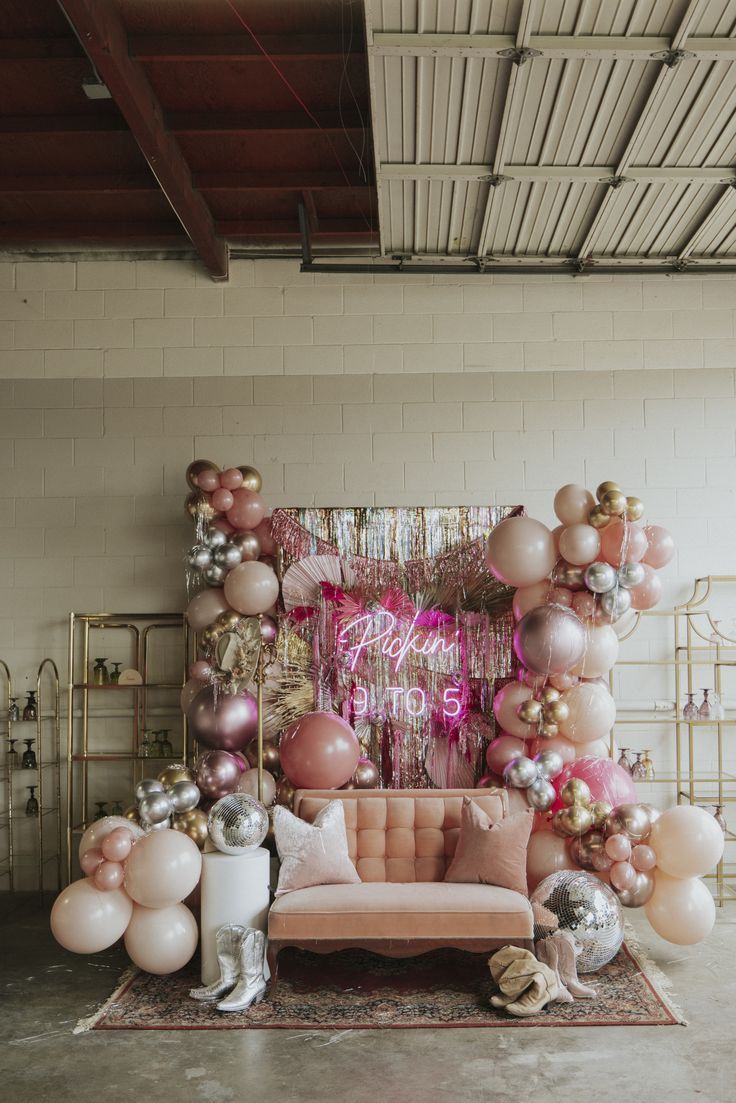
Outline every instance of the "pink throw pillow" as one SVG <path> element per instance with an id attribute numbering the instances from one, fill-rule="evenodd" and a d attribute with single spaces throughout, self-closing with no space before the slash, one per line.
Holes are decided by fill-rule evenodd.
<path id="1" fill-rule="evenodd" d="M 281 864 L 276 897 L 297 889 L 326 884 L 360 883 L 360 878 L 349 856 L 343 802 L 336 800 L 330 802 L 317 814 L 312 825 L 301 819 L 282 806 L 276 805 L 273 816 L 275 841 Z"/>
<path id="2" fill-rule="evenodd" d="M 535 812 L 531 809 L 509 815 L 495 823 L 470 797 L 463 797 L 460 832 L 454 857 L 445 874 L 445 882 L 486 884 L 511 889 L 528 897 L 526 870 L 527 850 Z"/>

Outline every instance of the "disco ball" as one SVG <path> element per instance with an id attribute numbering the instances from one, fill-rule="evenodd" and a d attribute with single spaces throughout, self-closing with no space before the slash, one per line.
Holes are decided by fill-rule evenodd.
<path id="1" fill-rule="evenodd" d="M 531 902 L 540 904 L 558 917 L 560 929 L 569 930 L 583 948 L 576 962 L 578 973 L 595 972 L 611 961 L 621 947 L 624 938 L 623 913 L 619 900 L 611 888 L 596 877 L 586 872 L 565 870 L 551 874 L 540 883 L 531 895 Z M 535 940 L 546 933 L 535 927 Z"/>
<path id="2" fill-rule="evenodd" d="M 264 805 L 247 793 L 232 793 L 218 800 L 212 807 L 208 816 L 208 832 L 213 845 L 220 851 L 227 854 L 239 854 L 245 851 L 259 846 L 266 836 L 269 825 L 268 813 Z"/>

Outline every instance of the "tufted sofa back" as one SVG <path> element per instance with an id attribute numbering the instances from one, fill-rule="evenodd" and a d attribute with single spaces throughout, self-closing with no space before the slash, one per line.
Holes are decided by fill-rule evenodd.
<path id="1" fill-rule="evenodd" d="M 397 883 L 442 881 L 457 845 L 463 796 L 471 796 L 495 823 L 508 814 L 508 797 L 506 791 L 495 789 L 461 790 L 298 790 L 295 797 L 294 810 L 296 815 L 310 823 L 329 801 L 339 799 L 344 805 L 349 853 L 362 882 L 393 882 Z"/>

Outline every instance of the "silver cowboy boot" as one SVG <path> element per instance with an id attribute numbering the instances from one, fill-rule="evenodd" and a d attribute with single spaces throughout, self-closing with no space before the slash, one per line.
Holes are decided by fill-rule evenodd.
<path id="1" fill-rule="evenodd" d="M 240 978 L 238 984 L 228 997 L 217 1004 L 217 1009 L 221 1011 L 241 1011 L 262 999 L 266 991 L 266 983 L 263 970 L 265 946 L 265 936 L 260 930 L 249 928 L 242 943 L 240 951 Z"/>
<path id="2" fill-rule="evenodd" d="M 188 995 L 196 1000 L 205 1001 L 218 1000 L 232 990 L 237 984 L 240 972 L 240 953 L 242 944 L 247 932 L 246 928 L 233 924 L 229 924 L 222 927 L 217 931 L 216 938 L 217 955 L 220 968 L 220 977 L 214 982 L 206 986 L 192 989 Z"/>

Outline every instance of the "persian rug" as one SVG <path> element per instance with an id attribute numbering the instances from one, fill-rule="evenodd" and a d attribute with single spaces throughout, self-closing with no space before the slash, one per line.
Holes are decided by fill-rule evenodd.
<path id="1" fill-rule="evenodd" d="M 214 1004 L 200 1004 L 188 997 L 188 990 L 200 983 L 197 959 L 177 974 L 161 977 L 131 970 L 96 1014 L 78 1025 L 77 1030 L 210 1030 L 255 1029 L 338 1030 L 404 1028 L 432 1028 L 658 1026 L 684 1025 L 682 1014 L 664 991 L 668 983 L 663 974 L 629 943 L 601 972 L 584 978 L 596 987 L 597 998 L 566 1004 L 554 1003 L 532 1018 L 518 1019 L 491 1007 L 488 999 L 494 990 L 485 956 L 444 949 L 412 959 L 389 959 L 361 951 L 344 951 L 326 956 L 285 949 L 280 958 L 277 992 L 242 1013 L 219 1014 Z"/>

